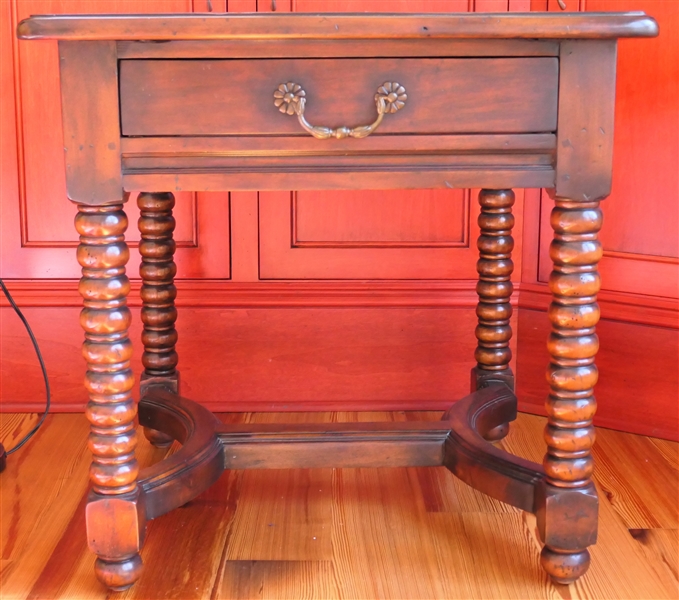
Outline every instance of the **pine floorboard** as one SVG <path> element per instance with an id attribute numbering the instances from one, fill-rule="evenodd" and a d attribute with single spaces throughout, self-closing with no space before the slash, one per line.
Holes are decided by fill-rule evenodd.
<path id="1" fill-rule="evenodd" d="M 82 415 L 62 414 L 48 416 L 46 424 L 27 446 L 9 458 L 6 471 L 0 475 L 0 599 L 52 599 L 63 598 L 112 599 L 329 599 L 530 598 L 579 599 L 675 599 L 679 598 L 678 504 L 678 444 L 599 428 L 595 450 L 596 482 L 600 495 L 600 541 L 592 550 L 592 566 L 585 577 L 569 587 L 552 586 L 539 567 L 539 544 L 534 517 L 489 498 L 463 484 L 442 468 L 256 470 L 226 472 L 212 488 L 185 506 L 150 523 L 142 556 L 146 566 L 142 579 L 126 593 L 109 593 L 98 584 L 92 572 L 93 557 L 86 548 L 84 514 L 89 456 L 85 443 L 88 426 Z M 231 414 L 220 416 L 225 421 L 263 422 L 439 419 L 440 412 Z M 502 445 L 507 450 L 535 461 L 542 461 L 544 418 L 521 414 Z M 0 414 L 0 440 L 9 448 L 36 422 L 36 415 Z M 159 460 L 168 452 L 152 448 L 141 435 L 138 457 L 143 467 Z"/>

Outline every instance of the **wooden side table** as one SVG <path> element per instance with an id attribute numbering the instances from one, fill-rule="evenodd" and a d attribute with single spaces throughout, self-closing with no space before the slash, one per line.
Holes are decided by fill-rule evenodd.
<path id="1" fill-rule="evenodd" d="M 272 15 L 36 16 L 19 24 L 20 39 L 59 39 L 68 196 L 79 205 L 75 223 L 81 237 L 77 253 L 83 276 L 80 283 L 89 405 L 92 490 L 87 507 L 87 532 L 99 579 L 113 590 L 125 589 L 139 578 L 146 522 L 188 502 L 209 487 L 225 469 L 316 467 L 444 466 L 475 489 L 537 515 L 544 567 L 555 583 L 571 583 L 589 568 L 588 546 L 596 542 L 598 497 L 591 479 L 594 430 L 598 306 L 601 211 L 598 203 L 610 192 L 617 37 L 655 37 L 658 25 L 643 13 L 509 14 L 372 15 Z M 179 396 L 175 320 L 173 191 L 384 188 L 480 187 L 477 347 L 471 394 L 453 405 L 440 422 L 289 425 L 224 425 L 198 404 Z M 547 452 L 542 466 L 510 455 L 490 443 L 504 436 L 517 411 L 510 367 L 513 191 L 515 187 L 549 187 L 554 198 L 550 322 Z M 139 406 L 133 399 L 129 324 L 125 201 L 127 190 L 167 190 L 140 194 L 144 365 Z M 158 446 L 180 440 L 179 452 L 140 473 L 135 457 L 137 408 L 147 436 Z"/>

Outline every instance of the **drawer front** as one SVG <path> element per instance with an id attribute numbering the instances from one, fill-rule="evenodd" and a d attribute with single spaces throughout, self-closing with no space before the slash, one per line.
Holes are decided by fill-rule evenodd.
<path id="1" fill-rule="evenodd" d="M 306 135 L 295 116 L 283 114 L 275 107 L 273 94 L 280 84 L 292 81 L 301 85 L 306 93 L 305 118 L 313 125 L 336 128 L 341 126 L 354 127 L 372 123 L 376 117 L 375 93 L 384 82 L 397 82 L 405 87 L 407 98 L 404 108 L 393 114 L 388 114 L 373 135 L 400 134 L 523 133 L 551 132 L 556 130 L 558 86 L 558 60 L 553 57 L 524 58 L 443 58 L 206 60 L 120 60 L 120 82 L 122 134 L 126 136 L 277 135 Z"/>

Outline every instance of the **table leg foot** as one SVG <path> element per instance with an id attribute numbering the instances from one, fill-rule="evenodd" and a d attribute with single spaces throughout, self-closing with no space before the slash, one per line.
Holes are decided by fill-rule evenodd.
<path id="1" fill-rule="evenodd" d="M 143 568 L 143 564 L 139 554 L 137 554 L 119 561 L 111 561 L 99 558 L 95 561 L 95 573 L 99 581 L 104 585 L 113 591 L 120 592 L 128 589 L 140 578 Z"/>
<path id="2" fill-rule="evenodd" d="M 497 442 L 503 439 L 508 435 L 509 431 L 509 423 L 503 423 L 491 429 L 484 434 L 484 439 L 491 442 Z"/>
<path id="3" fill-rule="evenodd" d="M 142 562 L 139 553 L 143 545 L 146 529 L 146 504 L 144 494 L 138 485 L 133 492 L 116 495 L 98 493 L 94 490 L 90 492 L 86 509 L 86 519 L 88 542 L 91 551 L 98 555 L 95 564 L 95 574 L 104 585 L 114 590 L 120 590 L 129 587 L 142 575 Z"/>
<path id="4" fill-rule="evenodd" d="M 174 441 L 172 437 L 158 430 L 148 427 L 144 427 L 143 430 L 146 438 L 154 447 L 161 448 L 167 448 L 171 446 Z"/>
<path id="5" fill-rule="evenodd" d="M 586 549 L 579 552 L 569 553 L 564 553 L 553 550 L 546 545 L 542 550 L 540 559 L 542 567 L 548 574 L 553 583 L 565 585 L 572 583 L 585 574 L 589 567 L 590 563 L 590 552 Z"/>

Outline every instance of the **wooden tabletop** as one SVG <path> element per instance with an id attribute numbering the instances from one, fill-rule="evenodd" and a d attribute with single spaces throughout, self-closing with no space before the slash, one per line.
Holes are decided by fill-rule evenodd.
<path id="1" fill-rule="evenodd" d="M 215 14 L 121 15 L 44 15 L 31 17 L 19 23 L 17 33 L 20 39 L 108 40 L 211 40 L 305 38 L 343 39 L 436 38 L 502 38 L 599 39 L 629 37 L 654 37 L 659 33 L 656 21 L 642 12 L 611 13 L 579 13 L 557 14 L 552 13 L 416 14 L 257 14 L 219 15 Z"/>

